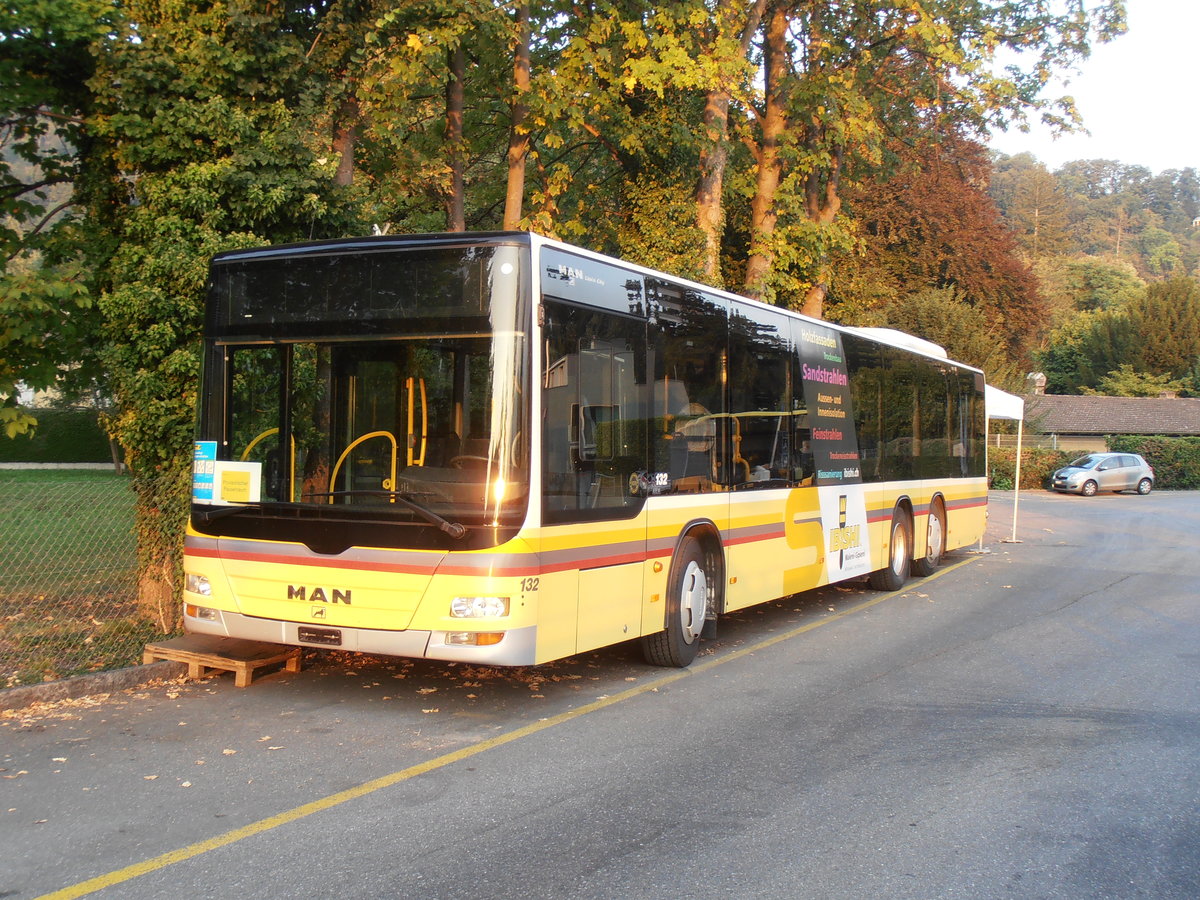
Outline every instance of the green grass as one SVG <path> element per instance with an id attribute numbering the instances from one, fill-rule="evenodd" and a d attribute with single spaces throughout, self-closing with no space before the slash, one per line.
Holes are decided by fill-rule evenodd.
<path id="1" fill-rule="evenodd" d="M 153 626 L 143 620 L 137 609 L 136 544 L 134 533 L 134 497 L 127 478 L 100 471 L 46 470 L 0 470 L 0 687 L 136 663 L 146 640 L 153 634 Z"/>
<path id="2" fill-rule="evenodd" d="M 116 474 L 112 469 L 0 469 L 0 491 L 7 484 L 36 484 L 84 481 L 85 482 L 119 482 L 127 485 L 130 480 L 128 476 Z"/>
<path id="3" fill-rule="evenodd" d="M 19 618 L 5 621 L 0 630 L 0 688 L 59 679 L 88 672 L 139 664 L 145 643 L 163 636 L 155 626 L 135 614 L 120 618 L 112 618 L 97 625 L 98 619 L 83 620 L 67 615 L 49 615 L 32 620 Z M 96 611 L 111 614 L 111 609 L 101 609 L 106 604 L 99 602 Z"/>
<path id="4" fill-rule="evenodd" d="M 41 477 L 13 479 L 0 476 L 0 597 L 33 593 L 52 596 L 72 594 L 111 582 L 114 573 L 127 571 L 135 561 L 134 498 L 127 479 L 115 476 L 95 477 L 98 473 L 76 473 L 88 477 L 52 479 Z"/>

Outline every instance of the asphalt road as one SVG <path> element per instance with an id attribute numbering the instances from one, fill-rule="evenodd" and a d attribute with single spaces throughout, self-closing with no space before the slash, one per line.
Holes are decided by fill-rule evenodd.
<path id="1" fill-rule="evenodd" d="M 331 654 L 310 660 L 305 671 L 234 688 L 231 676 L 53 705 L 0 720 L 0 897 L 95 896 L 107 898 L 673 898 L 686 897 L 869 898 L 1200 898 L 1200 495 L 1156 492 L 1147 497 L 1022 495 L 1017 544 L 999 542 L 1011 532 L 1012 497 L 995 494 L 985 554 L 955 553 L 940 573 L 889 596 L 854 585 L 805 595 L 732 617 L 686 673 L 648 668 L 629 644 L 536 669 L 500 670 Z"/>

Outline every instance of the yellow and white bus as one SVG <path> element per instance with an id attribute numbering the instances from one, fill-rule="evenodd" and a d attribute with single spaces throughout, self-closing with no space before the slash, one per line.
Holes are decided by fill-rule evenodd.
<path id="1" fill-rule="evenodd" d="M 979 540 L 986 518 L 984 375 L 944 358 L 536 236 L 532 233 L 422 235 L 327 241 L 219 254 L 212 261 L 190 523 L 185 546 L 185 624 L 188 631 L 296 645 L 498 665 L 533 665 L 638 637 L 651 664 L 687 666 L 722 614 L 864 574 L 880 589 L 898 589 L 912 571 L 928 575 L 947 551 Z"/>

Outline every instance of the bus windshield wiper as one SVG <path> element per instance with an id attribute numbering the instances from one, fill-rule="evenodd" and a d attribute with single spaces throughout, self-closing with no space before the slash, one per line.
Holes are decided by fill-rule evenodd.
<path id="1" fill-rule="evenodd" d="M 376 496 L 399 502 L 453 538 L 460 539 L 468 533 L 465 525 L 447 520 L 434 511 L 415 501 L 405 492 L 382 490 L 343 490 L 330 492 L 320 492 L 305 494 L 305 498 L 321 497 Z"/>
<path id="2" fill-rule="evenodd" d="M 193 515 L 203 524 L 207 524 L 217 520 L 251 511 L 261 511 L 261 504 L 224 506 L 198 511 L 194 510 Z"/>

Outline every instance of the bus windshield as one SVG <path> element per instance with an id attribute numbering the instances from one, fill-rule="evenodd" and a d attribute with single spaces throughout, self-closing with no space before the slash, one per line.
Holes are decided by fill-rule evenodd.
<path id="1" fill-rule="evenodd" d="M 425 546 L 417 532 L 433 528 L 457 540 L 486 527 L 516 526 L 523 520 L 528 496 L 525 300 L 523 250 L 505 246 L 373 247 L 370 252 L 328 252 L 319 255 L 242 254 L 216 260 L 211 281 L 204 392 L 197 446 L 193 520 L 202 531 L 224 533 L 266 513 L 285 517 L 274 533 L 286 539 L 287 522 L 334 519 L 409 525 L 386 540 L 391 546 Z"/>

